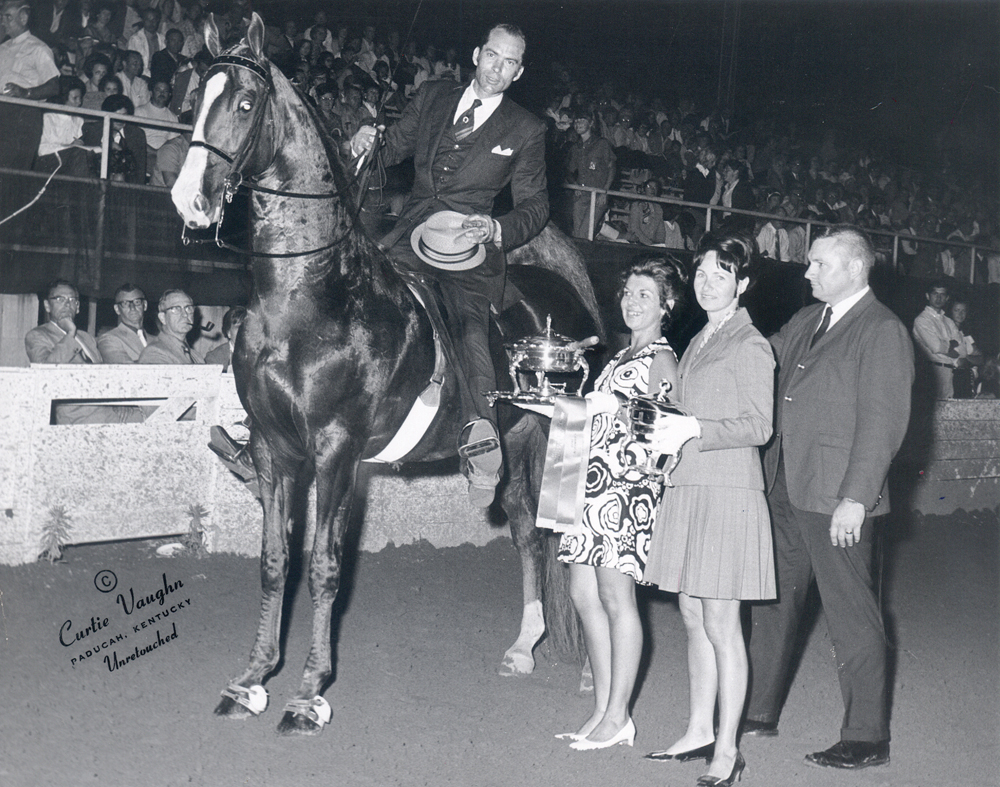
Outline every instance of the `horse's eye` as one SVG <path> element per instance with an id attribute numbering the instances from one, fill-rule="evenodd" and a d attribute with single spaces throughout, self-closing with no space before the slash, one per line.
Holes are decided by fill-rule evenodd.
<path id="1" fill-rule="evenodd" d="M 248 112 L 252 109 L 252 105 L 251 101 L 247 99 L 244 99 L 240 101 L 238 106 L 240 111 L 244 112 Z"/>

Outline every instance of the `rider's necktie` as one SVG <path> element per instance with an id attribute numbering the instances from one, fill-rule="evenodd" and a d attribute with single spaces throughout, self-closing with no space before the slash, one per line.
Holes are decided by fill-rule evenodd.
<path id="1" fill-rule="evenodd" d="M 475 109 L 482 104 L 481 100 L 477 98 L 473 102 L 469 109 L 462 113 L 455 122 L 454 127 L 454 132 L 456 141 L 461 141 L 471 134 L 475 127 L 475 120 L 474 115 Z"/>

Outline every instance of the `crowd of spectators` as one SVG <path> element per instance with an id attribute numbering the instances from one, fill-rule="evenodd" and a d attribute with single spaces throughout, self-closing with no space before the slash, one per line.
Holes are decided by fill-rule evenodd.
<path id="1" fill-rule="evenodd" d="M 784 124 L 769 116 L 737 118 L 723 108 L 698 108 L 689 98 L 671 99 L 616 90 L 611 82 L 587 85 L 558 63 L 552 69 L 552 89 L 545 113 L 550 130 L 551 173 L 562 174 L 570 184 L 602 187 L 578 167 L 581 141 L 592 149 L 598 144 L 591 136 L 603 140 L 617 166 L 612 188 L 649 194 L 662 190 L 663 196 L 769 214 L 769 219 L 713 210 L 713 226 L 753 233 L 762 253 L 776 259 L 805 263 L 806 244 L 804 220 L 853 224 L 864 229 L 976 244 L 998 247 L 997 195 L 946 166 L 936 171 L 903 165 L 856 145 L 829 128 L 817 139 L 793 123 Z M 640 209 L 612 199 L 606 214 L 601 201 L 593 232 L 599 238 L 693 250 L 705 226 L 705 211 L 661 202 L 666 234 L 648 232 L 651 201 Z M 967 247 L 903 240 L 897 257 L 904 274 L 925 277 L 947 276 L 969 281 L 971 257 Z M 977 281 L 1000 282 L 1000 255 L 978 254 Z M 893 237 L 874 235 L 882 253 L 891 257 Z M 574 235 L 586 238 L 588 226 L 573 218 Z"/>
<path id="2" fill-rule="evenodd" d="M 687 97 L 644 95 L 617 89 L 610 80 L 589 83 L 570 68 L 554 62 L 547 78 L 550 181 L 624 190 L 769 214 L 768 218 L 715 210 L 712 224 L 754 235 L 763 254 L 786 261 L 805 262 L 805 219 L 994 247 L 999 245 L 996 196 L 950 172 L 907 167 L 848 142 L 828 126 L 820 138 L 768 116 L 735 117 L 726 109 L 698 107 Z M 29 10 L 28 30 L 49 47 L 60 79 L 49 94 L 58 103 L 189 123 L 196 89 L 211 59 L 203 45 L 202 27 L 212 9 L 224 47 L 243 36 L 251 15 L 249 0 L 210 4 L 208 0 L 42 0 Z M 401 39 L 399 30 L 339 23 L 320 8 L 312 16 L 278 19 L 266 28 L 265 54 L 312 100 L 330 133 L 344 146 L 361 124 L 393 122 L 422 83 L 436 79 L 465 80 L 469 55 L 444 40 Z M 590 197 L 579 193 L 570 202 L 566 225 L 575 236 L 693 249 L 705 227 L 705 211 L 651 200 L 633 203 L 597 198 L 597 224 L 588 228 Z M 186 152 L 187 139 L 176 132 L 118 124 L 112 137 L 112 178 L 171 186 Z M 80 175 L 97 164 L 80 153 L 99 144 L 99 126 L 50 112 L 34 158 L 36 168 L 51 171 L 58 150 L 65 171 Z M 971 255 L 963 247 L 903 240 L 898 249 L 899 268 L 909 276 L 970 278 Z M 1000 282 L 1000 256 L 983 253 L 976 259 L 978 281 Z M 883 253 L 891 253 L 892 237 L 875 235 Z"/>

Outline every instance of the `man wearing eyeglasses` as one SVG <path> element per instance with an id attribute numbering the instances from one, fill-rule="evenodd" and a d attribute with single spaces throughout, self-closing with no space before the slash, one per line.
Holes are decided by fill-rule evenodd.
<path id="1" fill-rule="evenodd" d="M 48 364 L 102 364 L 104 359 L 93 337 L 86 332 L 77 328 L 74 320 L 79 311 L 79 295 L 77 289 L 67 281 L 59 280 L 50 285 L 43 303 L 47 321 L 40 326 L 29 331 L 25 338 L 25 348 L 31 363 Z M 55 424 L 133 423 L 144 420 L 141 413 L 136 407 L 122 406 L 62 403 L 55 406 Z"/>
<path id="2" fill-rule="evenodd" d="M 139 356 L 137 363 L 144 364 L 205 364 L 204 358 L 187 344 L 187 335 L 194 326 L 195 307 L 190 296 L 181 290 L 169 290 L 160 297 L 158 308 L 158 317 L 160 325 L 160 333 L 148 343 Z"/>
<path id="3" fill-rule="evenodd" d="M 67 281 L 59 280 L 50 285 L 43 303 L 47 319 L 45 323 L 31 330 L 25 337 L 25 346 L 29 360 L 33 363 L 103 363 L 103 357 L 93 337 L 86 332 L 78 329 L 74 320 L 79 311 L 79 295 L 77 289 Z"/>
<path id="4" fill-rule="evenodd" d="M 129 283 L 125 283 L 116 290 L 114 309 L 118 317 L 118 326 L 98 336 L 97 345 L 106 364 L 134 364 L 148 343 L 143 327 L 143 323 L 147 302 L 142 290 Z"/>

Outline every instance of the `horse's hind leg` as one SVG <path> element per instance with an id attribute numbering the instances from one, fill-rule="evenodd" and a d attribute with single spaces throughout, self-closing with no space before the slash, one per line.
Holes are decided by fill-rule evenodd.
<path id="1" fill-rule="evenodd" d="M 359 456 L 347 457 L 341 456 L 317 463 L 316 480 L 316 510 L 314 534 L 309 567 L 309 586 L 313 607 L 312 641 L 299 690 L 285 706 L 285 712 L 277 729 L 280 734 L 318 735 L 330 720 L 331 708 L 321 693 L 332 672 L 331 622 L 333 606 L 340 585 L 343 537 L 349 517 Z"/>
<path id="2" fill-rule="evenodd" d="M 531 415 L 518 420 L 505 435 L 505 445 L 508 467 L 508 479 L 503 491 L 502 504 L 508 519 L 513 541 L 520 558 L 522 570 L 523 608 L 519 637 L 506 651 L 498 671 L 501 676 L 528 675 L 534 670 L 533 650 L 545 631 L 542 591 L 545 551 L 545 534 L 534 526 L 537 507 L 537 492 L 545 452 L 545 436 Z"/>
<path id="3" fill-rule="evenodd" d="M 261 569 L 262 596 L 260 617 L 254 645 L 251 652 L 249 666 L 241 676 L 231 681 L 214 713 L 232 719 L 241 719 L 258 714 L 266 708 L 267 696 L 261 685 L 266 677 L 276 666 L 280 658 L 280 632 L 282 611 L 288 568 L 288 540 L 296 473 L 287 467 L 280 471 L 275 468 L 270 451 L 263 443 L 252 445 L 254 462 L 258 470 L 264 513 L 264 523 L 262 536 Z"/>

